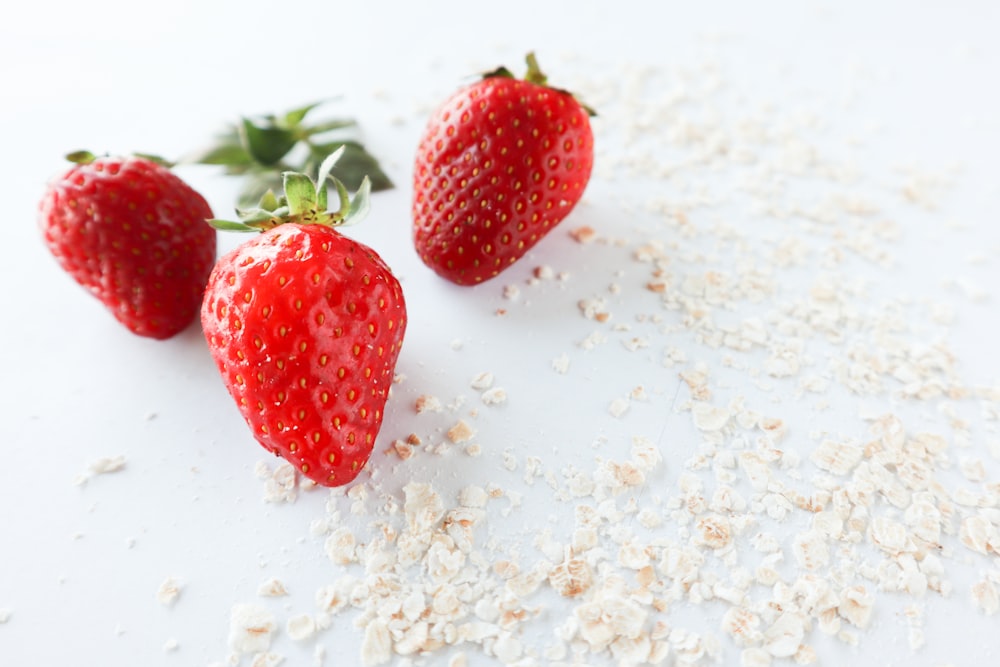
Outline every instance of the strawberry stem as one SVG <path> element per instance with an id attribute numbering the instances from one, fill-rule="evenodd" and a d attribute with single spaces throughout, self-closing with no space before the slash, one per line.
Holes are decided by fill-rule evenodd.
<path id="1" fill-rule="evenodd" d="M 548 78 L 542 71 L 539 66 L 534 52 L 528 52 L 525 59 L 528 68 L 525 76 L 525 80 L 531 83 L 544 86 L 548 86 Z"/>

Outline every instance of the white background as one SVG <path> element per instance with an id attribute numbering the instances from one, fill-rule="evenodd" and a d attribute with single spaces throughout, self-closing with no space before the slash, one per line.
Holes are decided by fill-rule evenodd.
<path id="1" fill-rule="evenodd" d="M 688 394 L 676 373 L 704 360 L 720 392 L 783 415 L 791 427 L 782 445 L 808 459 L 816 428 L 862 436 L 858 397 L 837 391 L 823 410 L 778 381 L 765 389 L 720 365 L 721 356 L 682 331 L 630 355 L 615 339 L 587 354 L 578 343 L 599 326 L 581 316 L 576 301 L 602 294 L 621 322 L 657 308 L 628 252 L 656 229 L 647 201 L 690 202 L 705 191 L 725 203 L 691 210 L 698 225 L 723 220 L 750 235 L 768 219 L 727 196 L 741 188 L 730 172 L 679 168 L 671 179 L 623 173 L 628 156 L 661 149 L 664 163 L 682 164 L 683 153 L 637 108 L 633 126 L 613 87 L 643 67 L 685 80 L 720 126 L 744 113 L 820 120 L 803 130 L 821 153 L 849 162 L 865 175 L 849 189 L 882 201 L 881 215 L 899 226 L 890 264 L 856 261 L 848 270 L 869 285 L 863 311 L 887 298 L 944 303 L 955 313 L 949 327 L 913 326 L 918 343 L 946 342 L 965 387 L 996 386 L 1000 186 L 996 177 L 1000 140 L 998 5 L 990 2 L 503 2 L 197 2 L 141 3 L 100 0 L 83 3 L 29 2 L 0 24 L 0 120 L 5 250 L 0 266 L 0 449 L 0 607 L 11 615 L 0 627 L 0 665 L 206 665 L 227 659 L 228 610 L 236 602 L 258 602 L 257 585 L 278 576 L 294 595 L 269 604 L 280 618 L 311 609 L 314 589 L 339 575 L 308 526 L 325 513 L 326 491 L 303 494 L 292 506 L 266 503 L 253 466 L 264 458 L 220 384 L 197 325 L 167 343 L 134 338 L 58 270 L 39 240 L 34 211 L 46 180 L 63 168 L 62 155 L 74 149 L 180 155 L 203 144 L 219 126 L 238 117 L 340 96 L 330 113 L 358 118 L 365 143 L 381 160 L 398 188 L 376 195 L 369 220 L 346 232 L 373 246 L 399 274 L 407 295 L 411 323 L 398 370 L 406 379 L 394 392 L 371 469 L 382 493 L 395 494 L 408 480 L 433 481 L 448 503 L 466 483 L 515 485 L 524 474 L 503 469 L 501 456 L 538 456 L 557 474 L 567 465 L 589 470 L 597 457 L 619 457 L 633 434 L 657 441 L 665 463 L 645 493 L 668 498 L 700 440 L 682 406 Z M 413 151 L 428 111 L 472 74 L 505 63 L 520 72 L 522 54 L 533 48 L 555 84 L 589 94 L 609 112 L 594 121 L 599 154 L 593 183 L 565 230 L 586 224 L 614 243 L 579 246 L 558 230 L 508 273 L 473 290 L 449 286 L 421 265 L 409 243 L 409 177 Z M 858 650 L 816 637 L 823 664 L 981 665 L 1000 654 L 995 622 L 971 606 L 968 586 L 998 561 L 955 551 L 952 598 L 923 597 L 927 646 L 911 651 L 897 598 L 885 595 Z M 548 500 L 535 486 L 510 516 L 491 510 L 488 534 L 530 550 L 534 533 L 573 521 L 572 506 Z M 474 459 L 457 451 L 400 461 L 382 450 L 412 431 L 436 439 L 461 415 L 473 419 L 484 454 Z M 315 642 L 327 647 L 327 665 L 354 664 L 359 641 L 350 610 L 313 642 L 300 645 L 278 632 L 274 647 L 290 665 L 311 664 Z M 236 185 L 213 169 L 186 167 L 182 172 L 222 216 L 232 209 Z M 913 168 L 948 178 L 929 208 L 910 204 L 899 194 Z M 976 401 L 957 407 L 977 422 L 966 455 L 984 460 L 991 481 L 1000 480 L 1000 465 L 986 450 L 996 424 L 978 424 Z M 508 404 L 467 413 L 478 399 L 468 380 L 487 370 L 508 392 Z M 72 482 L 94 459 L 124 454 L 127 468 L 76 487 Z M 888 401 L 928 428 L 942 420 L 941 401 L 903 402 Z M 421 393 L 469 403 L 430 420 L 411 407 Z M 545 647 L 563 613 L 557 608 L 527 628 L 524 643 Z M 608 414 L 609 403 L 641 383 L 650 394 L 620 419 Z M 780 300 L 815 278 L 816 266 L 778 274 Z M 156 588 L 170 575 L 183 583 L 182 595 L 171 609 L 155 601 Z M 693 610 L 689 629 L 719 636 L 717 610 Z M 545 264 L 570 275 L 563 284 L 528 285 L 531 270 Z M 796 198 L 812 188 L 777 175 L 770 184 Z M 687 361 L 671 369 L 660 363 L 668 345 L 684 350 Z M 573 361 L 567 377 L 552 372 L 549 361 L 565 352 Z M 724 638 L 719 662 L 738 665 L 738 650 Z M 700 72 L 724 90 L 698 92 Z M 520 287 L 520 300 L 503 298 L 506 284 Z M 493 664 L 470 647 L 470 662 Z M 654 103 L 670 91 L 645 90 Z M 619 296 L 607 292 L 614 281 L 626 287 Z M 243 239 L 226 236 L 223 249 Z"/>

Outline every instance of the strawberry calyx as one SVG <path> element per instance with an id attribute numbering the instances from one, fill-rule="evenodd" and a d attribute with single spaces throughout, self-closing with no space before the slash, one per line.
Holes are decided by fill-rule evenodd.
<path id="1" fill-rule="evenodd" d="M 343 147 L 344 152 L 337 168 L 337 174 L 350 190 L 357 190 L 366 176 L 374 191 L 391 189 L 393 184 L 374 156 L 369 153 L 361 142 L 349 134 L 351 130 L 357 130 L 358 123 L 353 118 L 336 118 L 313 121 L 310 115 L 324 103 L 317 102 L 304 105 L 284 113 L 242 118 L 219 133 L 212 144 L 183 158 L 186 163 L 223 166 L 227 174 L 243 177 L 244 181 L 237 200 L 241 206 L 251 206 L 267 191 L 282 187 L 284 171 L 313 172 L 326 156 Z"/>
<path id="2" fill-rule="evenodd" d="M 315 181 L 304 173 L 293 171 L 282 172 L 282 195 L 275 195 L 274 190 L 267 190 L 254 207 L 236 209 L 238 220 L 209 219 L 208 223 L 216 229 L 225 231 L 262 232 L 287 223 L 343 226 L 356 223 L 366 216 L 369 210 L 372 182 L 367 176 L 363 177 L 353 197 L 344 182 L 331 173 L 347 149 L 342 146 L 325 158 L 320 165 Z M 330 210 L 329 205 L 328 183 L 333 183 L 338 201 L 338 208 Z"/>
<path id="3" fill-rule="evenodd" d="M 527 69 L 523 80 L 533 84 L 545 87 L 568 95 L 574 98 L 589 116 L 593 117 L 597 115 L 595 110 L 582 102 L 574 93 L 568 90 L 549 85 L 547 76 L 540 67 L 535 52 L 528 52 L 525 57 Z M 510 69 L 504 66 L 500 66 L 483 74 L 481 79 L 500 78 L 517 78 Z"/>
<path id="4" fill-rule="evenodd" d="M 70 162 L 79 165 L 86 165 L 92 163 L 101 157 L 88 150 L 76 150 L 65 155 L 65 159 Z M 172 168 L 175 164 L 157 155 L 134 152 L 130 156 L 144 159 L 167 168 Z M 106 153 L 104 157 L 109 157 Z"/>

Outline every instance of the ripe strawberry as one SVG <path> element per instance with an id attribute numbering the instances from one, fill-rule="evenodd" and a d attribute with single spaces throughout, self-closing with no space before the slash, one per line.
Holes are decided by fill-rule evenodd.
<path id="1" fill-rule="evenodd" d="M 406 309 L 400 284 L 375 251 L 338 233 L 332 226 L 357 219 L 366 212 L 370 186 L 366 180 L 351 203 L 344 186 L 328 174 L 341 150 L 322 163 L 317 184 L 301 173 L 285 173 L 285 196 L 265 195 L 259 208 L 244 212 L 239 223 L 214 222 L 220 228 L 263 232 L 219 259 L 208 283 L 201 315 L 205 336 L 224 383 L 261 446 L 291 462 L 302 474 L 324 486 L 337 486 L 353 481 L 368 460 L 380 427 L 406 325 Z M 326 211 L 326 182 L 329 177 L 337 187 L 342 206 L 335 212 Z"/>
<path id="2" fill-rule="evenodd" d="M 142 157 L 100 157 L 81 152 L 67 156 L 77 164 L 49 184 L 40 204 L 39 222 L 46 245 L 64 270 L 102 302 L 122 324 L 135 334 L 163 340 L 178 334 L 196 319 L 205 284 L 216 256 L 216 233 L 206 222 L 213 214 L 206 200 L 161 163 Z"/>
<path id="3" fill-rule="evenodd" d="M 586 108 L 569 93 L 549 86 L 530 53 L 526 80 L 517 80 L 504 67 L 452 95 L 431 117 L 419 143 L 414 168 L 412 213 L 414 246 L 423 261 L 441 276 L 460 285 L 475 284 L 492 278 L 511 265 L 570 213 L 581 197 L 589 179 L 593 162 L 593 137 Z"/>

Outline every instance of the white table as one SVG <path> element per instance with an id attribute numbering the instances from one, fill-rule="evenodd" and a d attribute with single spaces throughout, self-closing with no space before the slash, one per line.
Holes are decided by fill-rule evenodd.
<path id="1" fill-rule="evenodd" d="M 669 651 L 662 664 L 731 664 L 813 650 L 819 664 L 982 665 L 1000 654 L 990 591 L 1000 591 L 997 308 L 1000 114 L 996 4 L 968 1 L 932 9 L 907 3 L 578 3 L 507 2 L 502 9 L 455 2 L 297 3 L 297 17 L 278 18 L 273 3 L 173 2 L 156 6 L 101 0 L 95 3 L 29 4 L 0 27 L 6 240 L 0 308 L 3 314 L 0 593 L 0 664 L 250 665 L 229 643 L 233 605 L 252 604 L 271 613 L 275 630 L 258 664 L 335 665 L 359 663 L 365 624 L 396 604 L 399 637 L 389 664 L 559 664 L 616 664 L 605 638 L 619 657 Z M 336 96 L 329 113 L 353 117 L 398 187 L 375 196 L 369 220 L 344 232 L 375 247 L 402 279 L 411 321 L 376 454 L 351 490 L 298 490 L 294 503 L 277 500 L 259 474 L 279 468 L 252 439 L 218 379 L 197 326 L 166 343 L 132 337 L 56 267 L 39 240 L 33 207 L 66 151 L 143 151 L 177 158 L 235 118 Z M 579 209 L 526 257 L 497 279 L 470 290 L 446 284 L 420 263 L 409 242 L 411 156 L 429 110 L 472 75 L 505 63 L 517 71 L 532 48 L 554 84 L 575 90 L 597 109 L 595 174 Z M 404 488 L 436 492 L 443 512 L 478 503 L 477 489 L 491 493 L 461 557 L 460 543 L 399 572 L 400 592 L 381 601 L 373 579 L 338 611 L 324 616 L 314 597 L 324 587 L 391 571 L 374 553 L 383 526 L 406 532 Z M 547 576 L 572 545 L 591 571 L 591 587 L 576 598 L 560 598 Z M 221 216 L 233 207 L 237 184 L 210 167 L 180 169 Z M 420 613 L 443 624 L 431 636 L 471 638 L 461 645 L 413 655 Z M 730 633 L 739 606 L 753 613 L 744 647 Z M 503 404 L 483 403 L 483 372 L 507 395 Z M 121 471 L 78 477 L 99 460 L 120 456 Z M 351 565 L 330 562 L 347 553 L 328 536 L 357 540 Z M 446 433 L 461 420 L 476 432 L 469 442 L 452 442 Z M 413 434 L 421 441 L 404 460 L 394 443 Z M 472 600 L 458 612 L 445 603 L 448 591 Z M 421 396 L 439 399 L 440 411 L 416 412 Z M 288 595 L 265 597 L 258 589 L 277 580 Z M 297 630 L 328 623 L 310 638 L 296 640 Z M 589 227 L 596 236 L 587 244 L 570 233 Z M 468 568 L 449 579 L 448 556 Z M 510 617 L 493 618 L 503 596 Z M 633 595 L 614 593 L 616 576 Z M 226 234 L 223 250 L 245 238 Z M 385 553 L 409 554 L 405 541 Z"/>

